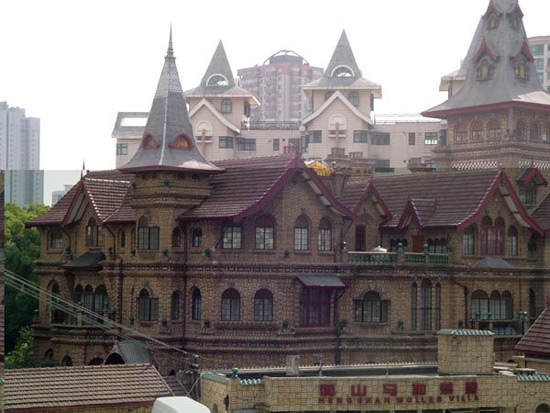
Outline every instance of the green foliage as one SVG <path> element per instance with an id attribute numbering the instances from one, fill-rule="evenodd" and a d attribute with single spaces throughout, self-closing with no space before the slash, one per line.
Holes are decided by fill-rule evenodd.
<path id="1" fill-rule="evenodd" d="M 40 257 L 40 232 L 35 228 L 26 228 L 25 223 L 47 211 L 49 207 L 42 205 L 32 205 L 25 207 L 21 207 L 13 203 L 8 203 L 5 207 L 4 219 L 5 237 L 5 268 L 19 275 L 28 280 L 36 282 L 36 277 L 33 273 L 33 262 Z M 5 298 L 5 318 L 6 322 L 5 339 L 6 354 L 13 350 L 17 339 L 18 332 L 26 326 L 31 326 L 35 312 L 38 308 L 38 301 L 23 292 L 11 287 L 6 287 Z"/>
<path id="2" fill-rule="evenodd" d="M 34 367 L 33 348 L 34 347 L 33 330 L 31 327 L 27 326 L 22 328 L 19 334 L 17 342 L 14 349 L 5 357 L 5 369 L 26 368 Z"/>

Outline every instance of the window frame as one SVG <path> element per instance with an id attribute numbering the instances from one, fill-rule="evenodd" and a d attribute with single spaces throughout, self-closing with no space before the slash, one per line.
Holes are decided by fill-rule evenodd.
<path id="1" fill-rule="evenodd" d="M 222 249 L 227 250 L 235 250 L 242 249 L 243 245 L 243 230 L 242 226 L 238 225 L 224 225 L 222 229 Z"/>
<path id="2" fill-rule="evenodd" d="M 256 292 L 254 296 L 253 309 L 254 313 L 253 314 L 254 321 L 273 321 L 273 295 L 270 290 L 266 289 L 261 289 Z"/>
<path id="3" fill-rule="evenodd" d="M 230 288 L 225 290 L 222 294 L 221 301 L 221 321 L 240 321 L 241 317 L 241 300 L 239 292 L 236 289 Z"/>

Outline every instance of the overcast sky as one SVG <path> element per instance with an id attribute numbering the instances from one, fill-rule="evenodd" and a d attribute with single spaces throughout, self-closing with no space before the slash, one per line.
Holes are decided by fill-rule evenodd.
<path id="1" fill-rule="evenodd" d="M 437 91 L 440 77 L 458 68 L 460 61 L 465 55 L 480 18 L 487 8 L 489 0 L 340 0 L 336 1 L 302 0 L 200 0 L 158 1 L 124 0 L 4 0 L 1 5 L 0 44 L 0 101 L 27 109 L 27 116 L 41 117 L 41 169 L 80 169 L 85 159 L 87 169 L 112 169 L 115 165 L 115 143 L 111 136 L 118 111 L 149 111 L 168 43 L 169 25 L 173 25 L 174 51 L 183 88 L 187 90 L 198 85 L 219 40 L 223 41 L 234 75 L 238 69 L 263 63 L 270 55 L 282 49 L 291 49 L 305 57 L 311 65 L 326 68 L 341 32 L 345 28 L 363 77 L 382 85 L 383 98 L 375 103 L 378 113 L 418 113 L 445 100 L 445 94 Z M 550 35 L 550 0 L 520 0 L 528 36 Z"/>

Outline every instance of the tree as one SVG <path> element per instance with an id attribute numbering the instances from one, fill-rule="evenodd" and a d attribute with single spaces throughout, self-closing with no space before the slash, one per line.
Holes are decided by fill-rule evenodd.
<path id="1" fill-rule="evenodd" d="M 36 228 L 26 228 L 25 223 L 47 211 L 49 207 L 42 205 L 33 205 L 21 207 L 13 203 L 7 203 L 4 212 L 5 245 L 4 249 L 5 255 L 5 268 L 30 281 L 37 282 L 36 277 L 33 273 L 33 262 L 40 257 L 40 234 Z M 23 328 L 32 324 L 34 314 L 38 307 L 38 299 L 28 296 L 26 292 L 7 286 L 5 296 L 5 319 L 6 323 L 5 336 L 5 349 L 7 354 L 14 349 L 18 333 Z"/>
<path id="2" fill-rule="evenodd" d="M 33 346 L 34 346 L 33 329 L 29 326 L 21 328 L 15 347 L 5 358 L 5 369 L 22 368 L 27 368 L 34 367 Z"/>

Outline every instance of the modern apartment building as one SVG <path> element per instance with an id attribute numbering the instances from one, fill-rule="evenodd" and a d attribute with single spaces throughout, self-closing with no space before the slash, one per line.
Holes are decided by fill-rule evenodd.
<path id="1" fill-rule="evenodd" d="M 322 68 L 310 66 L 306 59 L 291 50 L 282 50 L 267 58 L 263 65 L 240 69 L 237 72 L 242 87 L 252 93 L 260 102 L 261 106 L 252 109 L 250 114 L 251 122 L 293 122 L 297 123 L 310 114 L 312 109 L 309 101 L 300 86 L 321 78 L 324 70 Z"/>
<path id="2" fill-rule="evenodd" d="M 35 170 L 40 169 L 39 156 L 40 158 L 40 119 L 31 117 L 26 117 L 25 110 L 21 108 L 8 106 L 7 102 L 0 102 L 0 169 L 5 170 Z"/>
<path id="3" fill-rule="evenodd" d="M 5 181 L 5 196 L 6 202 L 14 202 L 20 205 L 25 205 L 43 202 L 43 173 L 40 169 L 40 118 L 26 117 L 24 108 L 11 107 L 5 102 L 0 102 L 0 169 L 8 171 Z"/>
<path id="4" fill-rule="evenodd" d="M 550 92 L 550 36 L 530 37 L 528 40 L 532 54 L 535 59 L 534 63 L 537 76 L 544 88 Z"/>

